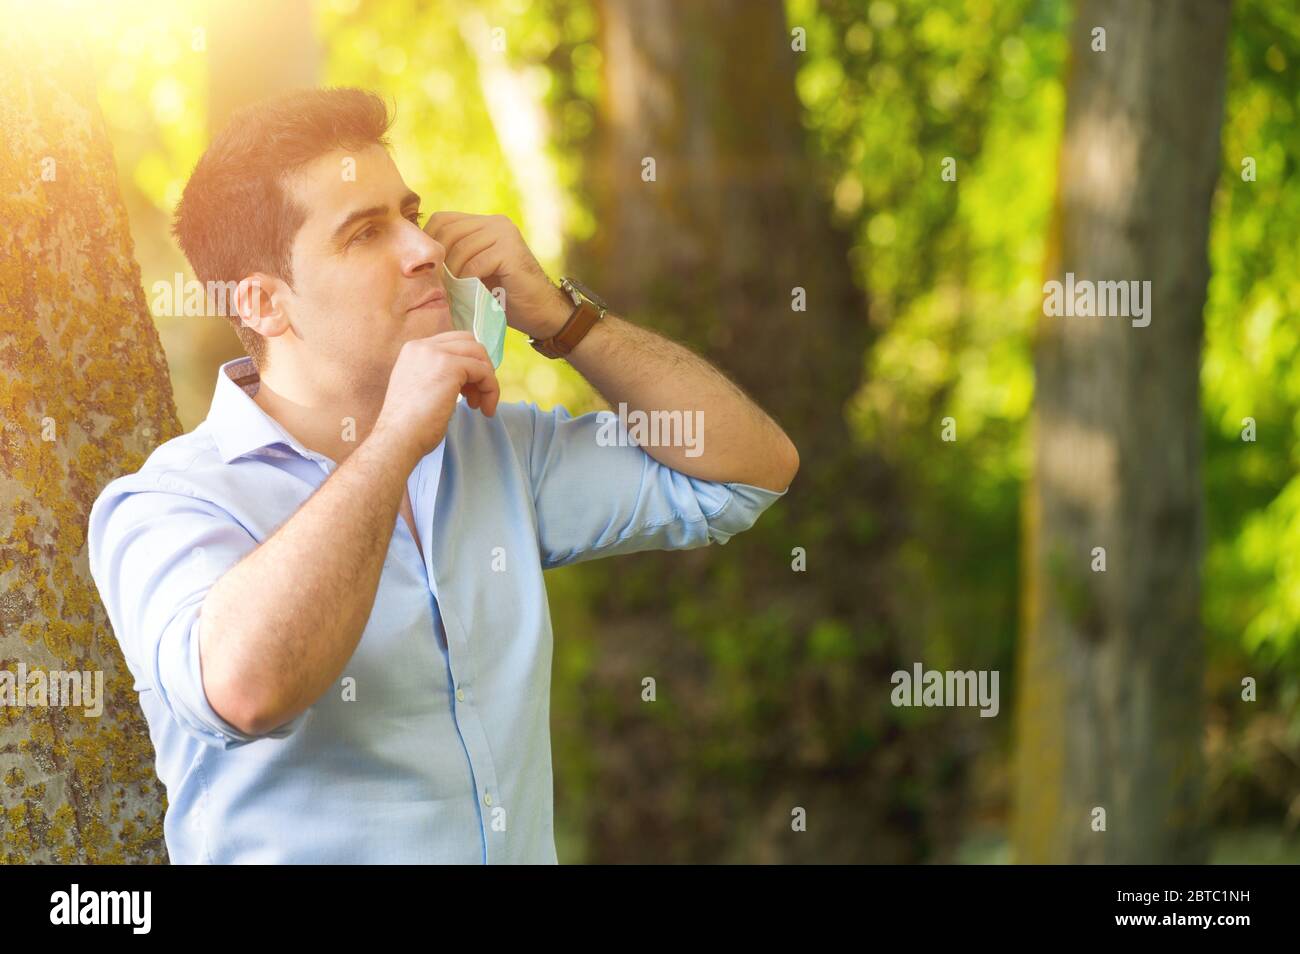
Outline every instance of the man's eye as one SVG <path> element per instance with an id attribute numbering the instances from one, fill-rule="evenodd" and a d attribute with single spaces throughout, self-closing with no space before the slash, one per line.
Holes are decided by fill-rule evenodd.
<path id="1" fill-rule="evenodd" d="M 423 214 L 417 211 L 410 214 L 406 217 L 416 225 L 420 227 Z"/>
<path id="2" fill-rule="evenodd" d="M 353 243 L 366 240 L 378 231 L 372 224 L 353 237 L 352 242 Z"/>

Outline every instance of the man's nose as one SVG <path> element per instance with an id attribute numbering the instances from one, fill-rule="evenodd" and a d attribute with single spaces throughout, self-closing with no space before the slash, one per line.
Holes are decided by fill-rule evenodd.
<path id="1" fill-rule="evenodd" d="M 418 226 L 413 225 L 411 229 L 406 230 L 409 243 L 404 251 L 403 271 L 405 275 L 412 276 L 421 271 L 426 270 L 440 271 L 446 255 L 446 250 L 444 246 L 425 232 Z"/>

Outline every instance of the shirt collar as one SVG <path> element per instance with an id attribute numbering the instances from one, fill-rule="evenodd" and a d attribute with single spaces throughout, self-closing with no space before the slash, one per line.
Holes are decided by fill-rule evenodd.
<path id="1" fill-rule="evenodd" d="M 223 363 L 220 367 L 212 404 L 206 421 L 222 461 L 228 464 L 240 457 L 255 452 L 274 456 L 291 457 L 291 452 L 271 445 L 284 444 L 300 455 L 317 462 L 329 475 L 337 466 L 330 458 L 308 449 L 256 403 L 252 396 L 260 385 L 260 377 L 251 357 L 246 356 Z M 445 436 L 429 457 L 416 466 L 408 479 L 407 490 L 419 528 L 420 546 L 429 570 L 428 541 L 431 531 L 446 443 Z M 422 509 L 427 515 L 421 520 Z"/>
<path id="2" fill-rule="evenodd" d="M 274 444 L 286 444 L 301 456 L 329 465 L 330 459 L 305 447 L 254 401 L 252 396 L 260 385 L 260 377 L 251 357 L 245 356 L 222 364 L 218 373 L 216 386 L 207 421 L 222 461 L 227 464 L 242 456 L 257 451 L 283 455 L 283 451 L 272 448 Z"/>

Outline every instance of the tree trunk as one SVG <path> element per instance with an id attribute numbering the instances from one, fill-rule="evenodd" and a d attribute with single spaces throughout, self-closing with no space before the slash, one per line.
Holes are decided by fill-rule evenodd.
<path id="1" fill-rule="evenodd" d="M 1199 575 L 1203 536 L 1199 376 L 1210 204 L 1217 177 L 1229 10 L 1228 0 L 1080 0 L 1071 39 L 1072 57 L 1049 281 L 1150 281 L 1149 326 L 1139 317 L 1050 316 L 1044 311 L 1036 348 L 1035 471 L 1026 500 L 1025 624 L 1019 664 L 1018 751 L 1014 845 L 1017 861 L 1033 863 L 1188 863 L 1206 860 L 1200 805 L 1203 651 L 1199 614 Z M 1105 29 L 1105 51 L 1094 50 L 1096 27 Z"/>
<path id="2" fill-rule="evenodd" d="M 913 860 L 918 844 L 911 807 L 896 805 L 888 777 L 910 771 L 908 755 L 882 770 L 876 745 L 896 733 L 879 706 L 863 706 L 864 685 L 887 691 L 891 666 L 883 662 L 884 607 L 891 602 L 880 568 L 889 538 L 889 489 L 883 470 L 853 442 L 844 409 L 860 385 L 868 334 L 866 301 L 851 277 L 848 237 L 833 228 L 804 139 L 794 81 L 798 58 L 780 0 L 604 0 L 599 9 L 604 75 L 594 157 L 588 168 L 598 229 L 592 243 L 574 254 L 576 272 L 629 319 L 688 344 L 726 372 L 789 432 L 803 464 L 792 490 L 748 532 L 727 545 L 689 553 L 647 554 L 602 568 L 600 667 L 584 732 L 610 735 L 592 740 L 600 808 L 588 825 L 589 861 Z M 656 724 L 637 694 L 626 691 L 648 673 L 655 676 L 670 705 Z M 843 654 L 832 666 L 811 660 L 807 644 L 814 629 Z M 807 832 L 791 833 L 792 811 L 807 810 Z M 807 552 L 807 571 L 791 568 L 796 546 Z"/>
<path id="3" fill-rule="evenodd" d="M 0 669 L 43 680 L 53 671 L 91 673 L 85 688 L 93 692 L 95 672 L 102 673 L 102 713 L 84 696 L 80 706 L 40 705 L 36 694 L 19 706 L 16 685 L 0 712 L 0 859 L 6 862 L 121 863 L 167 861 L 162 828 L 165 792 L 154 771 L 154 753 L 132 681 L 90 578 L 85 547 L 88 512 L 101 487 L 121 473 L 138 469 L 154 446 L 179 433 L 165 358 L 148 311 L 87 56 L 75 40 L 37 29 L 20 17 L 7 21 L 0 43 L 0 130 L 4 144 L 0 250 L 0 376 L 0 519 L 5 540 L 0 575 Z M 45 703 L 67 702 L 67 696 L 50 694 Z"/>

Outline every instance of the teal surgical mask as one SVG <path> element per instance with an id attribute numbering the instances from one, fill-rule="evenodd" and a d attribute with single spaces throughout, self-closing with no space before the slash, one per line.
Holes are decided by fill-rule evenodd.
<path id="1" fill-rule="evenodd" d="M 444 285 L 447 293 L 454 329 L 472 332 L 477 341 L 484 346 L 495 369 L 502 363 L 507 322 L 505 311 L 480 279 L 473 277 L 456 278 L 444 264 Z"/>

